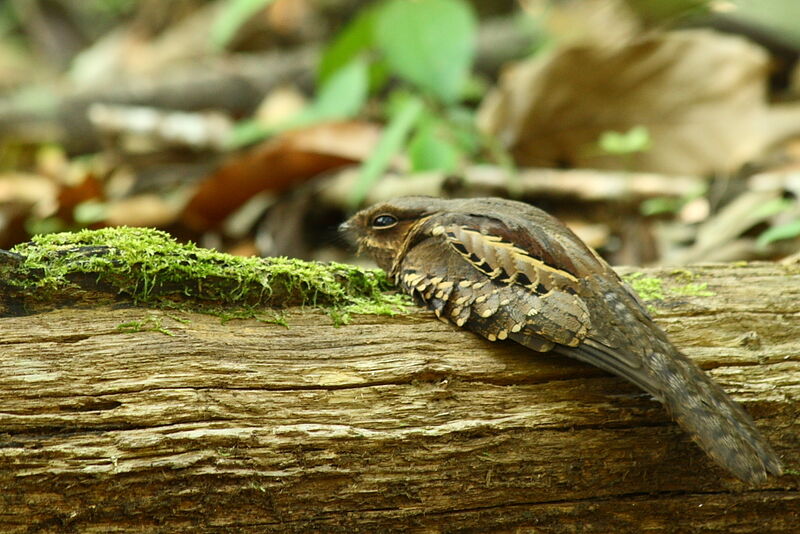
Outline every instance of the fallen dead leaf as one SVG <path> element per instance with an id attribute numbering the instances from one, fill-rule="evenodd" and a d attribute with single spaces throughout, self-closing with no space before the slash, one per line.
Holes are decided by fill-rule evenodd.
<path id="1" fill-rule="evenodd" d="M 83 176 L 82 180 L 64 186 L 59 190 L 57 199 L 58 203 L 58 207 L 57 216 L 64 221 L 72 221 L 75 207 L 80 204 L 91 200 L 101 201 L 104 197 L 103 185 L 94 173 L 90 172 L 86 172 Z"/>
<path id="2" fill-rule="evenodd" d="M 106 209 L 104 224 L 111 226 L 134 226 L 163 227 L 172 224 L 179 217 L 182 206 L 177 200 L 170 200 L 156 194 L 143 194 L 121 200 L 110 202 Z"/>
<path id="3" fill-rule="evenodd" d="M 766 100 L 768 57 L 761 48 L 741 38 L 723 35 L 707 30 L 686 30 L 648 34 L 619 47 L 573 45 L 557 48 L 509 68 L 502 76 L 499 86 L 487 96 L 479 112 L 479 126 L 497 137 L 511 151 L 519 165 L 585 167 L 679 174 L 702 174 L 732 171 L 754 158 L 777 139 L 800 129 L 797 107 L 770 108 Z M 641 152 L 611 155 L 600 150 L 598 140 L 605 131 L 626 132 L 636 126 L 644 126 L 650 135 L 651 149 Z"/>
<path id="4" fill-rule="evenodd" d="M 53 180 L 41 175 L 21 173 L 10 173 L 0 175 L 0 203 L 18 203 L 31 205 L 31 206 L 39 204 L 51 206 L 55 205 L 58 187 Z"/>
<path id="5" fill-rule="evenodd" d="M 0 174 L 0 248 L 6 249 L 28 238 L 25 226 L 26 221 L 32 218 L 43 218 L 52 215 L 57 207 L 58 186 L 52 179 L 41 175 L 17 172 Z"/>
<path id="6" fill-rule="evenodd" d="M 519 0 L 522 7 L 545 26 L 549 35 L 558 40 L 558 44 L 591 44 L 595 46 L 610 47 L 622 46 L 642 33 L 644 21 L 637 14 L 627 0 L 607 0 L 588 2 L 584 0 L 561 0 L 557 2 L 550 0 Z"/>
<path id="7" fill-rule="evenodd" d="M 308 106 L 308 101 L 296 86 L 280 86 L 269 92 L 257 109 L 255 113 L 255 117 L 262 126 L 266 128 L 277 126 L 297 115 Z"/>
<path id="8" fill-rule="evenodd" d="M 322 124 L 310 128 L 285 133 L 233 158 L 203 182 L 181 216 L 184 223 L 194 230 L 203 231 L 217 226 L 229 215 L 253 196 L 263 191 L 278 194 L 288 191 L 322 173 L 361 161 L 368 156 L 378 142 L 381 132 L 379 125 L 363 122 L 350 121 Z"/>

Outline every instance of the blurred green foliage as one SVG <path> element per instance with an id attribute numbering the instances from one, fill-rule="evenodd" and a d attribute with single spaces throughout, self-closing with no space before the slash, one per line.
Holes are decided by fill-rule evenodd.
<path id="1" fill-rule="evenodd" d="M 335 41 L 323 57 L 322 65 L 327 69 L 339 62 L 357 57 L 367 57 L 376 65 L 373 90 L 377 90 L 388 77 L 380 74 L 387 73 L 403 82 L 406 88 L 393 89 L 389 96 L 390 108 L 388 127 L 377 149 L 365 163 L 351 198 L 351 205 L 355 207 L 362 201 L 371 186 L 385 171 L 394 155 L 406 147 L 412 170 L 430 170 L 453 171 L 461 160 L 474 155 L 475 144 L 464 143 L 459 137 L 470 140 L 477 137 L 474 121 L 458 122 L 451 120 L 456 113 L 470 113 L 459 105 L 464 98 L 474 59 L 477 24 L 471 6 L 463 0 L 429 0 L 414 2 L 403 0 L 388 0 L 373 7 L 342 32 L 341 40 Z"/>
<path id="2" fill-rule="evenodd" d="M 255 119 L 245 119 L 235 128 L 229 141 L 231 146 L 235 147 L 247 145 L 261 140 L 266 136 L 290 129 L 299 128 L 321 122 L 349 118 L 357 115 L 362 109 L 368 98 L 368 66 L 363 59 L 357 58 L 335 72 L 318 88 L 316 96 L 311 105 L 285 121 L 267 128 Z"/>
<path id="3" fill-rule="evenodd" d="M 392 72 L 415 87 L 447 104 L 455 103 L 461 98 L 472 64 L 475 48 L 476 23 L 470 5 L 460 0 L 426 0 L 422 2 L 410 2 L 406 0 L 390 0 L 379 10 L 374 29 L 375 44 L 382 53 Z"/>
<path id="4" fill-rule="evenodd" d="M 800 218 L 787 223 L 774 226 L 766 230 L 757 238 L 757 246 L 765 247 L 769 244 L 779 240 L 790 239 L 800 236 Z"/>
<path id="5" fill-rule="evenodd" d="M 386 0 L 366 6 L 325 48 L 318 66 L 316 96 L 310 107 L 280 125 L 266 129 L 248 120 L 237 129 L 233 141 L 234 146 L 251 143 L 275 132 L 324 120 L 342 119 L 362 114 L 370 96 L 376 97 L 387 123 L 383 137 L 369 159 L 364 163 L 351 200 L 353 207 L 362 201 L 369 189 L 385 171 L 398 153 L 405 152 L 413 171 L 454 171 L 462 161 L 476 157 L 483 150 L 491 154 L 476 128 L 473 113 L 463 102 L 482 96 L 471 76 L 476 45 L 477 21 L 469 3 L 464 0 Z"/>
<path id="6" fill-rule="evenodd" d="M 224 49 L 235 35 L 237 31 L 247 20 L 270 4 L 275 0 L 227 0 L 226 4 L 211 29 L 211 41 L 218 50 Z"/>
<path id="7" fill-rule="evenodd" d="M 389 118 L 389 122 L 379 142 L 372 155 L 363 163 L 359 179 L 351 193 L 350 202 L 352 208 L 356 208 L 367 194 L 369 190 L 383 174 L 389 165 L 392 158 L 402 147 L 405 143 L 411 130 L 423 114 L 424 104 L 422 100 L 414 95 L 403 93 L 398 93 L 394 95 Z"/>
<path id="8" fill-rule="evenodd" d="M 648 129 L 643 126 L 636 126 L 625 132 L 607 131 L 602 134 L 599 140 L 599 147 L 606 153 L 614 155 L 623 155 L 646 151 L 651 148 L 652 144 L 651 138 Z"/>
<path id="9" fill-rule="evenodd" d="M 792 239 L 800 236 L 800 219 L 796 218 L 792 218 L 787 222 L 774 224 L 769 228 L 761 233 L 757 239 L 757 246 L 764 247 L 774 242 L 787 239 Z M 767 218 L 782 214 L 789 215 L 790 212 L 797 209 L 797 200 L 792 198 L 785 198 L 781 197 L 765 203 L 752 213 L 755 218 Z"/>
<path id="10" fill-rule="evenodd" d="M 800 46 L 800 1 L 796 0 L 730 0 L 735 9 L 731 10 L 731 14 L 742 20 L 753 21 L 781 34 L 785 38 Z"/>
<path id="11" fill-rule="evenodd" d="M 355 207 L 401 153 L 413 172 L 434 171 L 456 173 L 462 165 L 485 158 L 509 167 L 511 161 L 496 139 L 486 138 L 476 129 L 473 104 L 482 97 L 483 86 L 472 76 L 478 21 L 469 0 L 381 0 L 365 3 L 357 15 L 326 44 L 317 69 L 315 98 L 306 109 L 280 124 L 267 128 L 252 119 L 242 121 L 234 131 L 231 146 L 247 145 L 284 130 L 311 125 L 323 121 L 369 116 L 385 120 L 387 125 L 378 145 L 364 165 L 350 201 Z M 729 6 L 724 15 L 761 24 L 800 45 L 800 0 L 625 0 L 646 22 L 672 20 Z M 88 38 L 96 39 L 133 19 L 147 4 L 141 0 L 55 0 L 67 5 Z M 211 29 L 210 38 L 220 52 L 229 45 L 239 28 L 275 0 L 216 0 L 220 5 L 219 16 Z M 606 154 L 631 155 L 650 149 L 653 143 L 647 128 L 637 127 L 625 132 L 606 131 L 598 141 L 598 148 Z M 762 207 L 768 217 L 781 214 L 788 223 L 774 225 L 759 237 L 760 245 L 800 235 L 800 224 L 789 217 L 794 202 L 782 199 Z M 6 42 L 26 44 L 25 23 L 18 2 L 0 2 L 0 37 Z M 49 110 L 56 104 L 51 94 L 34 85 L 6 98 L 13 106 Z M 678 211 L 689 199 L 652 199 L 641 206 L 647 214 Z M 87 223 L 99 217 L 98 206 L 88 205 L 80 209 L 77 217 Z"/>

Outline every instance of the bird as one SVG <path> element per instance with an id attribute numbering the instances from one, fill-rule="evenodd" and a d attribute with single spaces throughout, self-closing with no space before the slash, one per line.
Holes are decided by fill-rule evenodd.
<path id="1" fill-rule="evenodd" d="M 362 253 L 366 252 L 397 286 L 446 322 L 467 329 L 491 341 L 510 340 L 537 352 L 551 352 L 591 364 L 633 383 L 663 404 L 670 415 L 716 463 L 747 483 L 756 484 L 783 473 L 781 461 L 744 409 L 727 395 L 722 388 L 670 342 L 664 331 L 658 327 L 633 289 L 601 257 L 555 217 L 527 203 L 499 198 L 444 199 L 433 197 L 408 196 L 379 203 L 358 212 L 340 226 L 341 233 Z"/>

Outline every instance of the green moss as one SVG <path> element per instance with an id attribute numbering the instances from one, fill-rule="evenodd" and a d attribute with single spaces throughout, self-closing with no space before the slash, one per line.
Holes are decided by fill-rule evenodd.
<path id="1" fill-rule="evenodd" d="M 638 272 L 624 276 L 624 278 L 633 288 L 642 299 L 646 301 L 662 301 L 671 296 L 695 296 L 702 297 L 715 295 L 715 293 L 709 290 L 706 282 L 689 282 L 687 281 L 696 279 L 696 275 L 688 270 L 682 269 L 671 272 L 672 276 L 683 282 L 687 282 L 679 285 L 670 283 L 665 284 L 664 281 L 658 278 L 644 276 L 644 273 Z"/>
<path id="2" fill-rule="evenodd" d="M 703 282 L 701 283 L 690 283 L 680 286 L 676 286 L 669 288 L 672 294 L 684 296 L 715 296 L 714 292 L 708 290 L 707 283 Z"/>
<path id="3" fill-rule="evenodd" d="M 253 319 L 263 323 L 279 325 L 288 328 L 288 323 L 284 314 L 277 312 L 265 315 L 262 310 L 252 307 L 231 310 L 230 309 L 214 311 L 213 314 L 219 316 L 222 324 L 224 324 L 232 320 Z"/>
<path id="4" fill-rule="evenodd" d="M 697 279 L 697 274 L 690 270 L 686 269 L 676 269 L 671 274 L 672 277 L 684 284 L 680 285 L 674 285 L 670 286 L 669 291 L 671 294 L 683 296 L 715 296 L 714 292 L 708 290 L 707 283 L 703 282 L 693 282 Z"/>
<path id="5" fill-rule="evenodd" d="M 679 281 L 687 282 L 687 283 L 692 281 L 696 278 L 696 274 L 690 270 L 686 269 L 675 269 L 670 273 L 671 277 Z"/>
<path id="6" fill-rule="evenodd" d="M 329 314 L 333 322 L 334 326 L 338 327 L 344 325 L 349 324 L 351 320 L 351 316 L 350 313 L 344 310 L 332 310 Z"/>
<path id="7" fill-rule="evenodd" d="M 663 283 L 661 279 L 650 277 L 645 277 L 643 272 L 634 272 L 623 277 L 644 301 L 658 300 L 663 300 L 665 297 Z"/>
<path id="8" fill-rule="evenodd" d="M 221 305 L 241 307 L 253 316 L 257 313 L 250 307 L 304 305 L 328 307 L 344 313 L 390 314 L 404 312 L 404 306 L 410 302 L 406 297 L 386 292 L 391 286 L 383 271 L 362 269 L 346 264 L 309 262 L 286 258 L 251 258 L 237 257 L 189 244 L 179 244 L 165 232 L 143 228 L 109 228 L 35 236 L 30 242 L 15 247 L 12 251 L 25 257 L 16 286 L 31 292 L 62 291 L 78 287 L 82 277 L 90 276 L 103 286 L 107 286 L 139 303 L 169 307 L 173 301 L 186 297 L 215 306 Z"/>
<path id="9" fill-rule="evenodd" d="M 117 330 L 123 333 L 136 333 L 146 331 L 158 332 L 168 336 L 174 336 L 175 334 L 162 325 L 161 318 L 151 313 L 145 320 L 133 321 L 122 323 L 117 326 Z"/>
<path id="10" fill-rule="evenodd" d="M 117 324 L 117 330 L 123 333 L 137 333 L 143 331 L 145 328 L 145 321 L 129 321 L 124 323 Z"/>
<path id="11" fill-rule="evenodd" d="M 174 314 L 166 313 L 165 316 L 181 324 L 190 324 L 191 322 L 188 318 L 180 317 Z"/>

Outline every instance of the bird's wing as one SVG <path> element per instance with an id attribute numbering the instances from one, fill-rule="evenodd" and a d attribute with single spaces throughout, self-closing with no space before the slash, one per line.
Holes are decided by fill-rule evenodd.
<path id="1" fill-rule="evenodd" d="M 481 219 L 472 217 L 460 223 L 451 220 L 431 227 L 430 235 L 408 251 L 400 265 L 398 281 L 405 290 L 421 300 L 440 317 L 492 340 L 509 338 L 533 350 L 542 352 L 551 350 L 588 363 L 625 378 L 658 398 L 662 395 L 662 385 L 643 366 L 644 341 L 630 337 L 626 322 L 636 323 L 637 318 L 625 316 L 632 313 L 630 298 L 610 284 L 607 296 L 598 284 L 604 273 L 585 273 L 576 268 L 564 249 L 550 242 L 544 251 L 530 229 L 526 229 L 524 241 L 515 239 L 515 231 L 494 218 L 489 227 L 481 225 Z"/>
<path id="2" fill-rule="evenodd" d="M 578 280 L 574 275 L 549 264 L 510 242 L 494 234 L 482 233 L 479 228 L 458 224 L 433 227 L 428 238 L 418 243 L 407 252 L 400 265 L 398 280 L 407 291 L 418 296 L 441 317 L 479 333 L 491 340 L 517 336 L 522 343 L 540 351 L 549 350 L 555 344 L 577 346 L 586 335 L 590 325 L 587 307 L 577 294 Z"/>

